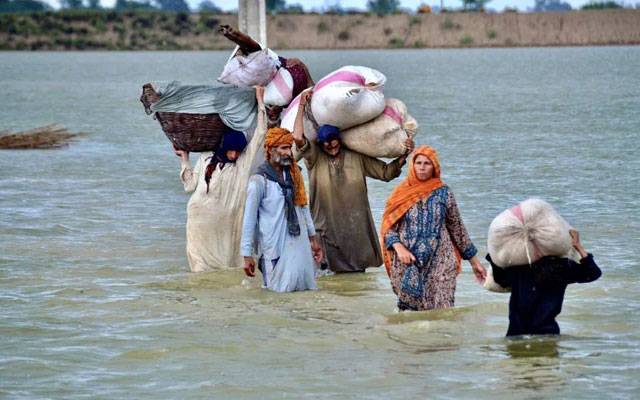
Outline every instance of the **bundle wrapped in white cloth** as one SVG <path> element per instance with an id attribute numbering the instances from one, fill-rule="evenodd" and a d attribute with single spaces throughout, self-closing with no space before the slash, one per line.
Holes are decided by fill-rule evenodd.
<path id="1" fill-rule="evenodd" d="M 499 214 L 491 223 L 488 234 L 488 250 L 494 263 L 498 266 L 504 268 L 512 266 L 531 264 L 545 256 L 554 256 L 565 257 L 570 256 L 572 249 L 572 241 L 569 233 L 570 225 L 555 211 L 551 205 L 540 199 L 531 198 L 526 200 L 514 207 L 506 210 Z"/>
<path id="2" fill-rule="evenodd" d="M 342 141 L 346 147 L 357 152 L 373 157 L 395 158 L 404 155 L 407 151 L 405 144 L 406 139 L 415 137 L 418 127 L 418 123 L 412 116 L 408 114 L 406 105 L 402 101 L 391 98 L 386 100 L 386 105 L 382 113 L 374 119 L 366 123 L 351 128 L 341 132 Z"/>
<path id="3" fill-rule="evenodd" d="M 237 47 L 232 54 L 232 57 L 228 60 L 218 81 L 240 87 L 263 86 L 270 82 L 277 72 L 280 63 L 277 54 L 268 49 L 265 49 L 251 53 L 247 56 L 237 53 Z"/>
<path id="4" fill-rule="evenodd" d="M 345 66 L 329 74 L 320 80 L 313 88 L 314 93 L 311 102 L 311 110 L 313 117 L 319 126 L 327 124 L 335 126 L 343 130 L 369 121 L 380 115 L 385 107 L 383 88 L 387 78 L 380 72 L 371 68 L 359 66 Z M 290 104 L 288 108 L 283 111 L 281 126 L 292 131 L 299 105 L 300 94 Z"/>

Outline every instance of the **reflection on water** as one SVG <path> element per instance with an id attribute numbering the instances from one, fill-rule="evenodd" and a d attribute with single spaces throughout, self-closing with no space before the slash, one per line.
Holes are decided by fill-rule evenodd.
<path id="1" fill-rule="evenodd" d="M 452 187 L 472 239 L 483 254 L 488 223 L 499 211 L 528 196 L 546 197 L 578 229 L 603 270 L 603 278 L 590 285 L 570 285 L 559 321 L 563 335 L 555 338 L 504 339 L 508 322 L 508 295 L 487 293 L 476 285 L 467 265 L 459 279 L 455 309 L 430 312 L 398 313 L 386 273 L 380 267 L 364 274 L 322 276 L 318 291 L 278 295 L 260 289 L 260 279 L 247 279 L 239 269 L 196 274 L 188 273 L 185 256 L 185 211 L 188 198 L 178 180 L 179 164 L 157 123 L 144 114 L 138 100 L 141 84 L 148 81 L 211 82 L 229 54 L 219 52 L 141 53 L 4 53 L 0 58 L 0 83 L 3 89 L 0 129 L 22 130 L 54 121 L 90 135 L 69 148 L 52 152 L 12 151 L 0 155 L 0 398 L 106 398 L 121 399 L 250 398 L 595 398 L 635 399 L 640 389 L 640 341 L 638 280 L 640 159 L 637 136 L 640 131 L 640 47 L 603 48 L 290 52 L 308 62 L 316 79 L 340 65 L 359 63 L 388 72 L 386 95 L 403 99 L 422 127 L 416 142 L 432 144 L 439 150 L 445 181 Z M 369 181 L 369 194 L 374 218 L 378 221 L 393 184 Z"/>
<path id="2" fill-rule="evenodd" d="M 536 337 L 512 338 L 507 340 L 506 349 L 507 353 L 513 358 L 546 357 L 556 357 L 559 355 L 558 348 L 558 343 L 559 337 L 555 336 L 544 336 L 540 337 Z"/>

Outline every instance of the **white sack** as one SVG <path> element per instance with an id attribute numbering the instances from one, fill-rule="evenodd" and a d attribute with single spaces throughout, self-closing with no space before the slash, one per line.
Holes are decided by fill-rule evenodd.
<path id="1" fill-rule="evenodd" d="M 494 263 L 501 267 L 530 264 L 545 256 L 553 256 L 566 257 L 570 255 L 572 248 L 572 241 L 569 233 L 570 225 L 545 201 L 538 199 L 529 199 L 512 208 L 504 211 L 493 220 L 489 228 L 488 237 L 488 250 Z"/>
<path id="2" fill-rule="evenodd" d="M 404 143 L 407 138 L 413 138 L 417 132 L 418 124 L 416 120 L 408 114 L 406 105 L 402 101 L 391 98 L 386 100 L 386 105 L 382 113 L 372 121 L 363 124 L 346 130 L 341 132 L 342 140 L 345 146 L 354 151 L 373 157 L 395 158 L 401 156 L 406 153 L 406 147 Z"/>
<path id="3" fill-rule="evenodd" d="M 384 95 L 382 90 L 387 78 L 381 73 L 368 67 L 348 66 L 339 69 L 322 78 L 313 88 L 314 93 L 311 102 L 311 112 L 318 125 L 331 124 L 343 130 L 369 121 L 377 117 L 383 111 L 385 106 Z M 299 103 L 299 94 L 290 104 L 288 108 L 283 111 L 281 126 L 291 130 L 293 126 Z"/>
<path id="4" fill-rule="evenodd" d="M 222 73 L 218 79 L 220 82 L 233 85 L 240 87 L 265 86 L 276 74 L 279 63 L 277 56 L 267 48 L 260 51 L 254 52 L 246 56 L 237 54 L 230 58 L 224 68 Z"/>
<path id="5" fill-rule="evenodd" d="M 280 68 L 271 81 L 266 85 L 264 95 L 264 103 L 268 105 L 287 106 L 292 100 L 294 82 L 290 73 L 284 68 Z"/>
<path id="6" fill-rule="evenodd" d="M 355 66 L 346 66 L 335 71 L 319 81 L 314 87 L 314 94 L 311 101 L 311 110 L 314 117 L 319 126 L 327 124 L 335 126 L 343 130 L 369 121 L 381 114 L 385 106 L 383 87 L 387 78 L 380 72 L 371 68 Z"/>

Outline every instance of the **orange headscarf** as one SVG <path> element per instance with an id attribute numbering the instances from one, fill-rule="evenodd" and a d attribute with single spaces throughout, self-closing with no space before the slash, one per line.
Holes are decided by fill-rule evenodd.
<path id="1" fill-rule="evenodd" d="M 384 238 L 390 228 L 398 222 L 406 213 L 411 207 L 423 199 L 428 198 L 434 190 L 441 188 L 445 185 L 440 178 L 440 165 L 436 151 L 428 146 L 424 145 L 416 148 L 411 157 L 409 166 L 408 177 L 396 187 L 387 201 L 382 220 L 381 235 L 384 263 L 389 277 L 392 259 L 392 250 L 387 249 L 384 243 Z M 418 155 L 426 156 L 433 165 L 433 177 L 422 182 L 417 178 L 414 162 Z"/>
<path id="2" fill-rule="evenodd" d="M 274 147 L 285 144 L 292 145 L 294 141 L 292 133 L 288 130 L 284 128 L 275 127 L 268 130 L 264 140 L 265 157 L 269 162 L 270 158 L 270 154 L 269 150 Z M 304 185 L 304 180 L 300 169 L 294 159 L 290 169 L 293 182 L 295 188 L 294 203 L 297 206 L 303 206 L 308 203 Z"/>

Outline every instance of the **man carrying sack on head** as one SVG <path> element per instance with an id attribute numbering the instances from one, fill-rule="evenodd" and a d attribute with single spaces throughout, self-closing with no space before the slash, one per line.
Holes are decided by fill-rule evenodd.
<path id="1" fill-rule="evenodd" d="M 266 160 L 249 180 L 244 213 L 241 253 L 244 258 L 245 272 L 248 276 L 255 276 L 255 261 L 253 257 L 256 241 L 258 246 L 259 268 L 262 274 L 264 287 L 277 292 L 287 292 L 301 290 L 316 289 L 315 276 L 315 262 L 319 262 L 323 257 L 323 253 L 316 239 L 316 234 L 309 208 L 302 175 L 298 165 L 294 162 L 291 147 L 293 143 L 293 137 L 290 131 L 282 128 L 272 128 L 267 133 L 264 144 Z"/>

